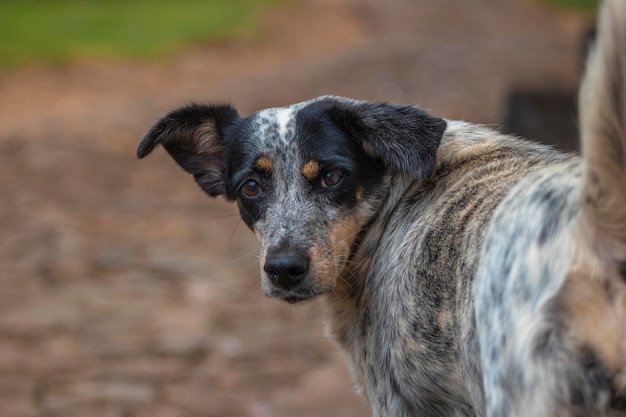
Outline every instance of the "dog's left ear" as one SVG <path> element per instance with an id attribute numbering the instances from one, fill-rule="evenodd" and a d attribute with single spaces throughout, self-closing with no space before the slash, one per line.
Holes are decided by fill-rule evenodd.
<path id="1" fill-rule="evenodd" d="M 369 102 L 341 100 L 335 99 L 328 111 L 332 120 L 354 138 L 360 142 L 364 150 L 373 157 L 381 159 L 386 167 L 398 172 L 410 175 L 417 179 L 424 179 L 431 175 L 435 165 L 436 153 L 447 124 L 445 120 L 431 115 L 425 111 L 416 107 Z"/>
<path id="2" fill-rule="evenodd" d="M 137 156 L 141 158 L 146 157 L 157 145 L 162 145 L 172 157 L 184 170 L 193 175 L 195 180 L 206 193 L 212 196 L 225 195 L 226 189 L 224 178 L 225 163 L 223 153 L 225 142 L 225 130 L 239 119 L 238 111 L 227 105 L 202 105 L 192 104 L 172 111 L 156 123 L 143 138 L 137 149 Z"/>

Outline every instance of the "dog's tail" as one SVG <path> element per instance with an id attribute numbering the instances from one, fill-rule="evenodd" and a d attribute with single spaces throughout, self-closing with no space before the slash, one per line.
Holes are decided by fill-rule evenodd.
<path id="1" fill-rule="evenodd" d="M 582 214 L 594 234 L 601 239 L 608 238 L 610 242 L 624 248 L 626 244 L 626 0 L 606 0 L 601 8 L 599 22 L 597 39 L 588 61 L 587 70 L 580 94 L 580 114 L 582 151 L 585 165 L 582 195 Z"/>

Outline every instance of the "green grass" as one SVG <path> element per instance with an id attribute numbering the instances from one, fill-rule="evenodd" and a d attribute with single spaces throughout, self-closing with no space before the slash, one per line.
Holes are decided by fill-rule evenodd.
<path id="1" fill-rule="evenodd" d="M 258 13 L 262 8 L 285 2 L 285 0 L 77 0 L 0 0 L 0 68 L 10 68 L 28 65 L 45 65 L 63 63 L 76 60 L 93 59 L 131 58 L 150 59 L 164 57 L 183 46 L 196 43 L 212 42 L 218 39 L 245 36 L 253 33 Z"/>
<path id="2" fill-rule="evenodd" d="M 594 12 L 597 8 L 600 2 L 599 0 L 542 0 L 546 3 L 550 5 L 564 9 L 587 12 Z"/>

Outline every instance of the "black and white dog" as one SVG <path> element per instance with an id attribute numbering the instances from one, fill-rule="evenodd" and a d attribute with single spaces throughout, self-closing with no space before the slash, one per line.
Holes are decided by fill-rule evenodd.
<path id="1" fill-rule="evenodd" d="M 161 144 L 208 194 L 236 201 L 243 219 L 261 241 L 261 276 L 264 293 L 293 303 L 321 295 L 326 301 L 330 332 L 349 355 L 355 384 L 369 400 L 375 417 L 444 416 L 626 416 L 626 0 L 611 0 L 603 6 L 598 44 L 590 61 L 580 100 L 583 157 L 568 155 L 473 124 L 443 120 L 414 107 L 323 97 L 282 108 L 267 109 L 242 118 L 231 106 L 194 105 L 175 110 L 156 123 L 140 144 L 137 156 L 144 157 Z"/>

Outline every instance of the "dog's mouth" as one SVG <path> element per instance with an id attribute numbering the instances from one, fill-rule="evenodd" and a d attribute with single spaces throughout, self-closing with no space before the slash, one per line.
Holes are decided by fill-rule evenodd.
<path id="1" fill-rule="evenodd" d="M 283 297 L 281 298 L 285 301 L 286 301 L 291 304 L 295 304 L 300 302 L 309 300 L 314 297 L 309 297 L 297 295 L 288 295 L 290 296 Z"/>
<path id="2" fill-rule="evenodd" d="M 264 293 L 269 297 L 281 299 L 291 304 L 294 304 L 310 300 L 316 297 L 324 294 L 330 292 L 311 286 L 302 286 L 302 288 L 298 288 L 289 290 L 285 290 L 277 287 L 272 287 Z"/>

